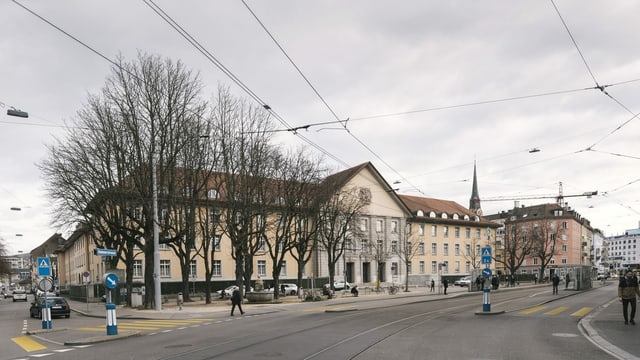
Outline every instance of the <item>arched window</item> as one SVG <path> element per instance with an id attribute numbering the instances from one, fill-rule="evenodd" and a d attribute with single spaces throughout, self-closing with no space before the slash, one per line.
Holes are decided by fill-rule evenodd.
<path id="1" fill-rule="evenodd" d="M 445 213 L 442 213 L 441 216 L 442 219 L 447 219 L 448 217 L 449 216 Z"/>
<path id="2" fill-rule="evenodd" d="M 207 192 L 207 198 L 212 199 L 217 199 L 218 197 L 218 191 L 215 189 L 209 189 Z"/>
<path id="3" fill-rule="evenodd" d="M 433 211 L 432 211 L 429 213 L 429 217 L 434 218 L 436 217 L 436 213 Z"/>
<path id="4" fill-rule="evenodd" d="M 418 210 L 416 214 L 416 215 L 421 217 L 424 216 L 424 212 L 422 210 Z"/>
<path id="5" fill-rule="evenodd" d="M 454 213 L 452 217 L 454 220 L 458 220 L 459 219 L 459 215 L 456 213 Z"/>

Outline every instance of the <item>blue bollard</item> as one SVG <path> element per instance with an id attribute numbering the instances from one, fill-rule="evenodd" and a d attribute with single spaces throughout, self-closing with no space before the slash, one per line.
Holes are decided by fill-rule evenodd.
<path id="1" fill-rule="evenodd" d="M 490 289 L 489 287 L 485 287 L 483 290 L 483 312 L 489 312 L 491 311 L 490 296 Z"/>
<path id="2" fill-rule="evenodd" d="M 51 310 L 51 304 L 45 301 L 42 305 L 41 316 L 42 314 L 42 329 L 52 329 Z"/>
<path id="3" fill-rule="evenodd" d="M 117 335 L 118 333 L 117 327 L 116 310 L 116 305 L 112 303 L 107 303 L 106 306 L 106 317 L 107 323 L 106 327 L 107 335 Z"/>

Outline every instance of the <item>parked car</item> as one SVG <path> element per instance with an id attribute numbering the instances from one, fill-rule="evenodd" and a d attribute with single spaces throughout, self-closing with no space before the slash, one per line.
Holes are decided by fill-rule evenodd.
<path id="1" fill-rule="evenodd" d="M 69 318 L 71 309 L 69 304 L 64 297 L 51 297 L 46 299 L 47 303 L 51 305 L 51 317 L 62 317 Z M 42 318 L 42 306 L 44 302 L 44 297 L 42 298 L 37 298 L 36 301 L 32 302 L 29 312 L 30 312 L 30 317 L 35 318 Z"/>
<path id="2" fill-rule="evenodd" d="M 17 289 L 13 291 L 13 302 L 18 301 L 27 301 L 27 294 L 25 290 L 23 289 Z"/>
<path id="3" fill-rule="evenodd" d="M 234 285 L 232 285 L 224 289 L 216 291 L 217 297 L 220 298 L 231 298 L 232 294 L 234 290 L 238 289 L 238 286 Z M 253 288 L 249 288 L 251 289 L 249 291 L 253 292 Z"/>
<path id="4" fill-rule="evenodd" d="M 350 289 L 351 285 L 347 282 L 343 280 L 335 280 L 334 283 L 334 289 L 337 290 L 346 290 Z M 326 289 L 330 288 L 329 284 L 325 284 L 324 287 Z"/>
<path id="5" fill-rule="evenodd" d="M 466 276 L 464 277 L 459 279 L 455 281 L 454 280 L 454 285 L 457 286 L 464 287 L 468 287 L 471 283 L 471 278 L 470 276 Z"/>
<path id="6" fill-rule="evenodd" d="M 6 298 L 10 298 L 13 297 L 13 291 L 9 289 L 5 289 L 3 293 L 3 297 L 6 299 Z"/>
<path id="7" fill-rule="evenodd" d="M 284 294 L 287 295 L 297 295 L 298 291 L 298 287 L 296 284 L 290 283 L 280 283 L 280 293 L 282 293 L 283 286 L 284 288 Z M 275 289 L 271 288 L 267 290 L 270 292 L 273 292 L 274 290 Z"/>

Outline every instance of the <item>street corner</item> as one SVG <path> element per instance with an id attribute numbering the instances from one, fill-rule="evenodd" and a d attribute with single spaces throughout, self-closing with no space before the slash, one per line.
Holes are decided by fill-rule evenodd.
<path id="1" fill-rule="evenodd" d="M 87 345 L 118 340 L 141 335 L 141 332 L 137 331 L 122 331 L 115 335 L 102 335 L 72 340 L 67 340 L 63 342 L 65 346 L 72 346 Z"/>

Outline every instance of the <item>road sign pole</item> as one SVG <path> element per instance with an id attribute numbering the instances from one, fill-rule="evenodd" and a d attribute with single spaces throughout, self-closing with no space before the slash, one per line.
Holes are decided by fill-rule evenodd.
<path id="1" fill-rule="evenodd" d="M 106 306 L 106 315 L 107 323 L 106 327 L 107 335 L 117 335 L 118 333 L 117 326 L 116 309 L 116 305 L 112 303 L 107 303 Z"/>
<path id="2" fill-rule="evenodd" d="M 41 309 L 42 315 L 42 329 L 52 329 L 51 310 L 51 305 L 46 301 L 46 297 L 45 296 L 45 300 L 42 306 L 42 311 Z"/>

